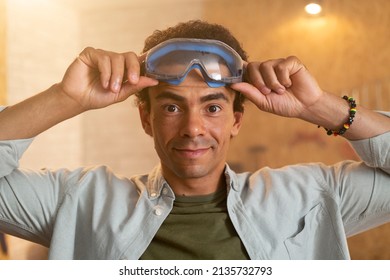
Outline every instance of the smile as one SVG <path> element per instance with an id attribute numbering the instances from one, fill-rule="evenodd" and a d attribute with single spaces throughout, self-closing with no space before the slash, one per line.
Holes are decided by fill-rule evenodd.
<path id="1" fill-rule="evenodd" d="M 182 157 L 186 158 L 195 159 L 200 157 L 207 153 L 211 148 L 207 147 L 209 148 L 188 149 L 176 148 L 172 149 Z"/>

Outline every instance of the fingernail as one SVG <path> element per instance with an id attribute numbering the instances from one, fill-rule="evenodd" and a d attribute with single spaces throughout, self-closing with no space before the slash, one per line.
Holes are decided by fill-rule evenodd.
<path id="1" fill-rule="evenodd" d="M 133 73 L 133 74 L 130 75 L 130 78 L 131 82 L 136 83 L 137 83 L 139 79 L 138 74 Z"/>
<path id="2" fill-rule="evenodd" d="M 285 93 L 285 88 L 279 88 L 275 91 L 279 94 L 281 94 Z"/>
<path id="3" fill-rule="evenodd" d="M 120 89 L 120 80 L 119 79 L 115 80 L 115 81 L 113 85 L 114 92 L 115 91 L 119 91 Z"/>

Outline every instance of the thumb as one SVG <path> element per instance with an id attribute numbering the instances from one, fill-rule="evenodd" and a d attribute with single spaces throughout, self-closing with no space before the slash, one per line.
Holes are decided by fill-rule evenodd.
<path id="1" fill-rule="evenodd" d="M 159 81 L 152 78 L 147 77 L 143 76 L 140 76 L 137 84 L 131 84 L 128 82 L 127 82 L 122 86 L 122 90 L 128 94 L 129 96 L 144 89 L 148 87 L 152 87 L 158 85 Z"/>
<path id="2" fill-rule="evenodd" d="M 245 82 L 241 82 L 239 83 L 235 83 L 230 86 L 233 90 L 238 91 L 242 94 L 247 98 L 259 108 L 263 108 L 263 105 L 266 101 L 264 94 L 259 91 L 256 87 L 251 84 Z"/>
<path id="3" fill-rule="evenodd" d="M 153 79 L 141 76 L 137 84 L 132 84 L 128 81 L 122 84 L 121 88 L 119 92 L 120 93 L 115 94 L 115 100 L 113 103 L 121 102 L 125 100 L 136 93 L 148 87 L 155 86 L 158 84 L 158 81 Z"/>

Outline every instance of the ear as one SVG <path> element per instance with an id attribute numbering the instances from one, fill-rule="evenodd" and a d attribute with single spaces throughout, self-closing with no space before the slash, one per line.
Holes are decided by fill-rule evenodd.
<path id="1" fill-rule="evenodd" d="M 232 128 L 231 129 L 231 138 L 236 137 L 234 136 L 238 135 L 240 129 L 242 124 L 243 116 L 243 114 L 245 113 L 236 111 L 235 113 L 234 111 L 234 123 Z"/>
<path id="2" fill-rule="evenodd" d="M 145 133 L 152 137 L 153 137 L 153 134 L 150 119 L 150 113 L 149 111 L 144 104 L 142 104 L 138 106 L 140 117 L 143 129 L 144 129 Z"/>

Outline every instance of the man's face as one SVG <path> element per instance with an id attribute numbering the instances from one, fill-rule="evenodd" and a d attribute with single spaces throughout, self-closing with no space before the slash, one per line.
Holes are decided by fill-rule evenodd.
<path id="1" fill-rule="evenodd" d="M 150 111 L 140 107 L 141 120 L 146 133 L 154 138 L 155 148 L 160 158 L 164 175 L 169 182 L 170 175 L 182 179 L 192 179 L 207 178 L 211 176 L 220 176 L 223 171 L 230 141 L 233 136 L 237 135 L 241 124 L 242 113 L 233 111 L 234 92 L 227 87 L 213 88 L 208 87 L 199 71 L 194 69 L 178 87 L 165 83 L 161 83 L 157 86 L 149 89 L 150 105 Z"/>

